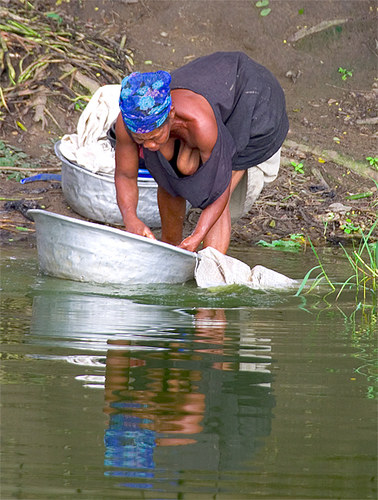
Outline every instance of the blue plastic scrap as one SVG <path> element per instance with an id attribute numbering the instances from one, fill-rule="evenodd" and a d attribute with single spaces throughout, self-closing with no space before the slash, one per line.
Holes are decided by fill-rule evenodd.
<path id="1" fill-rule="evenodd" d="M 59 181 L 63 180 L 61 174 L 40 173 L 30 177 L 26 178 L 20 180 L 21 185 L 22 184 L 35 181 L 50 181 L 52 180 Z"/>

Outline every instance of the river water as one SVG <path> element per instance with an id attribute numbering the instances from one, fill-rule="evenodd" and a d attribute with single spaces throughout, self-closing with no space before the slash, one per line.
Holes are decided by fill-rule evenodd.
<path id="1" fill-rule="evenodd" d="M 213 290 L 199 290 L 195 284 L 138 286 L 123 289 L 79 283 L 44 276 L 39 273 L 36 250 L 19 247 L 1 250 L 1 330 L 2 352 L 1 375 L 1 499 L 62 499 L 71 498 L 100 499 L 260 499 L 311 498 L 376 499 L 376 406 L 373 365 L 377 345 L 375 327 L 361 310 L 349 319 L 356 306 L 354 294 L 345 292 L 337 302 L 320 289 L 298 298 L 294 292 L 259 292 L 236 286 Z M 299 279 L 315 264 L 313 255 L 256 249 L 235 249 L 230 253 L 251 265 L 258 263 Z M 335 280 L 349 277 L 342 256 L 329 250 L 323 257 Z"/>

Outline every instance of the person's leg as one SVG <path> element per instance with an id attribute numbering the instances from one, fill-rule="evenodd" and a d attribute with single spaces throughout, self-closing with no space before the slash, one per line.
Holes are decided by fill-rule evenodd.
<path id="1" fill-rule="evenodd" d="M 216 249 L 222 253 L 226 254 L 230 241 L 231 233 L 231 219 L 229 205 L 229 201 L 221 215 L 205 237 L 203 243 L 204 248 L 210 246 Z M 232 177 L 231 181 L 230 194 L 231 195 L 245 173 L 245 170 L 232 171 Z"/>
<path id="2" fill-rule="evenodd" d="M 174 197 L 168 193 L 165 189 L 159 186 L 158 189 L 158 203 L 161 220 L 162 233 L 161 238 L 162 241 L 174 245 L 180 244 L 182 240 L 183 224 L 186 212 L 186 202 L 184 198 L 178 196 Z"/>
<path id="3" fill-rule="evenodd" d="M 235 189 L 239 184 L 245 174 L 246 183 L 241 183 L 241 193 L 235 193 L 237 199 L 232 207 L 236 213 L 233 214 L 234 220 L 245 214 L 249 211 L 260 194 L 265 184 L 274 181 L 277 177 L 280 165 L 280 158 L 281 148 L 273 156 L 264 162 L 256 166 L 252 166 L 247 170 L 236 170 L 232 171 L 231 190 L 230 200 Z M 230 201 L 220 217 L 209 232 L 204 240 L 204 247 L 210 246 L 225 254 L 229 246 L 231 230 Z"/>

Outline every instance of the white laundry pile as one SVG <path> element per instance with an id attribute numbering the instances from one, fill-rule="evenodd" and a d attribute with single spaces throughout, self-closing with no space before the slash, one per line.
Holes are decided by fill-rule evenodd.
<path id="1" fill-rule="evenodd" d="M 287 277 L 282 274 L 259 265 L 256 266 L 251 269 L 248 265 L 235 258 L 225 255 L 210 246 L 198 252 L 199 257 L 195 271 L 195 279 L 198 286 L 204 288 L 215 287 L 225 285 L 240 284 L 255 289 L 289 288 L 298 285 L 297 281 Z"/>
<path id="2" fill-rule="evenodd" d="M 94 94 L 86 107 L 80 116 L 77 127 L 77 133 L 73 134 L 67 134 L 62 137 L 59 148 L 63 156 L 69 160 L 95 173 L 100 172 L 110 174 L 114 174 L 115 164 L 115 156 L 106 134 L 111 125 L 117 117 L 119 113 L 119 98 L 121 85 L 106 85 L 99 88 Z"/>

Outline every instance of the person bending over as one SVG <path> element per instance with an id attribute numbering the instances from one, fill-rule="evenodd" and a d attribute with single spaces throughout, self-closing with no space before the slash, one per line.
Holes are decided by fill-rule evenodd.
<path id="1" fill-rule="evenodd" d="M 115 124 L 115 157 L 116 161 L 115 182 L 118 203 L 127 231 L 150 238 L 155 238 L 151 230 L 137 216 L 138 189 L 137 185 L 139 157 L 143 156 L 145 165 L 158 185 L 158 203 L 161 219 L 161 240 L 193 252 L 203 243 L 203 247 L 211 246 L 225 254 L 230 243 L 231 227 L 230 200 L 232 205 L 236 186 L 244 184 L 234 205 L 238 217 L 248 212 L 265 184 L 275 179 L 279 169 L 281 146 L 289 129 L 283 90 L 271 72 L 241 52 L 218 52 L 197 59 L 170 73 L 163 71 L 144 73 L 133 73 L 123 79 L 119 101 L 120 113 Z M 186 200 L 195 208 L 203 209 L 192 235 L 183 239 L 183 224 L 186 211 Z"/>

